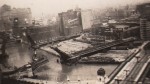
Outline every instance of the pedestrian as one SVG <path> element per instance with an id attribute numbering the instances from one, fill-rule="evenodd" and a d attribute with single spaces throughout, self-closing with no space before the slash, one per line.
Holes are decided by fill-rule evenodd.
<path id="1" fill-rule="evenodd" d="M 57 59 L 57 63 L 59 63 L 59 59 Z"/>

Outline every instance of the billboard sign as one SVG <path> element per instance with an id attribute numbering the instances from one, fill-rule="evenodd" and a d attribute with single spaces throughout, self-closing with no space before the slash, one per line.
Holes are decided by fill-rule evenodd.
<path id="1" fill-rule="evenodd" d="M 80 14 L 81 16 L 80 12 L 76 11 L 68 11 L 64 13 L 63 21 L 64 25 L 64 28 L 68 28 L 81 27 L 82 25 L 81 26 L 81 21 Z"/>

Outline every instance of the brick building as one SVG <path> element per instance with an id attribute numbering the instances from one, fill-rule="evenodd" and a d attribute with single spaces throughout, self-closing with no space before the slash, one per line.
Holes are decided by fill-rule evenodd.
<path id="1" fill-rule="evenodd" d="M 81 10 L 79 9 L 77 10 L 68 10 L 67 12 L 63 12 L 58 14 L 59 18 L 59 23 L 60 21 L 59 25 L 60 23 L 60 34 L 64 36 L 72 35 L 76 35 L 81 33 L 83 29 L 82 29 L 81 14 Z"/>

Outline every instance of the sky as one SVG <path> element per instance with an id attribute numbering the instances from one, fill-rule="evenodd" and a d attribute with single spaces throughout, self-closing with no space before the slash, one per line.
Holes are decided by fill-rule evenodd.
<path id="1" fill-rule="evenodd" d="M 113 6 L 123 5 L 128 4 L 132 4 L 144 2 L 150 2 L 150 0 L 0 0 L 0 6 L 4 5 L 2 4 L 7 4 L 11 6 L 12 7 L 14 7 L 19 8 L 19 7 L 23 8 L 27 8 L 27 7 L 31 8 L 32 12 L 33 17 L 34 16 L 38 16 L 42 14 L 56 14 L 60 12 L 65 11 L 69 9 L 76 8 L 74 7 L 79 7 L 83 9 L 88 9 L 99 8 L 103 8 Z"/>

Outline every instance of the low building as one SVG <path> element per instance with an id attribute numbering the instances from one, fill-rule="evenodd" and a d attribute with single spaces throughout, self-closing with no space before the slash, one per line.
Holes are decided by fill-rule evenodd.
<path id="1" fill-rule="evenodd" d="M 87 30 L 91 28 L 92 28 L 93 23 L 94 25 L 93 19 L 94 19 L 93 15 L 92 10 L 88 9 L 90 10 L 82 10 L 81 12 L 82 22 L 83 30 Z"/>
<path id="2" fill-rule="evenodd" d="M 60 36 L 58 26 L 56 25 L 52 25 L 54 26 L 31 26 L 26 29 L 27 31 L 27 32 L 36 43 L 49 42 L 50 42 L 55 39 L 59 37 Z M 25 30 L 22 34 L 23 37 L 23 41 L 25 41 L 26 43 L 27 39 L 25 35 L 23 35 L 25 32 Z"/>

